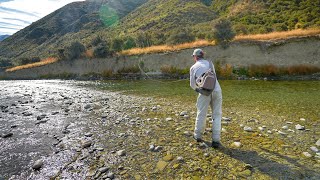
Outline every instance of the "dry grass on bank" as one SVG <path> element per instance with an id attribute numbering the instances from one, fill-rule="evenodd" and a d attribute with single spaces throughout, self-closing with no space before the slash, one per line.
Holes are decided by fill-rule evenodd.
<path id="1" fill-rule="evenodd" d="M 120 54 L 123 55 L 130 55 L 147 54 L 163 52 L 171 52 L 180 50 L 185 49 L 198 47 L 203 46 L 211 46 L 215 44 L 216 43 L 205 40 L 198 40 L 198 41 L 176 45 L 164 45 L 154 46 L 143 48 L 135 48 L 127 50 L 122 51 Z"/>
<path id="2" fill-rule="evenodd" d="M 305 29 L 307 30 L 299 29 L 295 29 L 297 30 L 279 32 L 275 32 L 264 34 L 246 35 L 242 35 L 236 36 L 234 40 L 236 41 L 247 40 L 260 41 L 269 40 L 286 39 L 294 37 L 312 36 L 319 35 L 320 35 L 320 29 Z"/>
<path id="3" fill-rule="evenodd" d="M 23 65 L 14 67 L 12 68 L 6 69 L 6 72 L 11 72 L 19 70 L 32 68 L 37 67 L 43 66 L 45 65 L 54 63 L 58 61 L 58 59 L 56 58 L 51 57 L 44 59 L 39 62 L 34 63 L 30 64 Z"/>
<path id="4" fill-rule="evenodd" d="M 311 36 L 320 35 L 320 29 L 295 29 L 297 30 L 278 32 L 274 32 L 266 34 L 244 35 L 240 35 L 235 37 L 234 41 L 242 41 L 246 40 L 251 41 L 264 41 L 268 40 L 287 39 L 294 37 L 298 37 Z M 124 55 L 136 55 L 143 54 L 160 53 L 165 52 L 180 51 L 178 50 L 193 48 L 207 46 L 211 46 L 215 45 L 215 41 L 211 42 L 206 40 L 199 40 L 194 42 L 177 45 L 169 46 L 171 45 L 162 45 L 143 48 L 135 48 L 127 50 L 125 50 L 119 53 L 119 54 Z"/>

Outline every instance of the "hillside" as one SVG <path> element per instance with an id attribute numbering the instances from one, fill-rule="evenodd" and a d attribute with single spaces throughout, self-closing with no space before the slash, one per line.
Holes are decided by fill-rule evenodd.
<path id="1" fill-rule="evenodd" d="M 83 2 L 77 2 L 69 4 L 18 32 L 0 43 L 0 66 L 6 66 L 22 58 L 40 57 L 42 59 L 51 56 L 58 56 L 59 49 L 66 49 L 72 42 L 77 41 L 83 44 L 85 49 L 89 51 L 108 51 L 102 55 L 112 55 L 114 51 L 119 51 L 136 47 L 146 47 L 154 45 L 167 44 L 175 44 L 193 41 L 197 39 L 203 39 L 212 40 L 212 29 L 214 21 L 220 18 L 226 18 L 231 21 L 234 31 L 238 34 L 252 34 L 291 30 L 298 28 L 320 27 L 320 2 L 312 0 L 297 1 L 263 0 L 234 0 L 230 1 L 218 0 L 213 1 L 209 0 L 90 0 Z"/>

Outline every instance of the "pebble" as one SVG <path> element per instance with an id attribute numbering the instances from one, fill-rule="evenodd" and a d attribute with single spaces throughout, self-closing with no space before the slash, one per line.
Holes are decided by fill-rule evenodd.
<path id="1" fill-rule="evenodd" d="M 43 165 L 43 161 L 40 159 L 41 160 L 37 160 L 33 165 L 32 168 L 35 170 L 39 170 Z"/>
<path id="2" fill-rule="evenodd" d="M 242 124 L 240 124 L 240 128 L 244 127 L 244 125 Z"/>
<path id="3" fill-rule="evenodd" d="M 313 156 L 311 154 L 307 152 L 303 152 L 302 154 L 306 157 L 310 158 L 311 157 Z"/>
<path id="4" fill-rule="evenodd" d="M 91 146 L 92 145 L 92 141 L 86 140 L 82 142 L 82 146 L 83 148 L 87 148 Z"/>
<path id="5" fill-rule="evenodd" d="M 267 133 L 272 134 L 272 131 L 270 130 L 268 130 Z"/>
<path id="6" fill-rule="evenodd" d="M 259 127 L 257 128 L 261 131 L 264 131 L 266 129 L 263 127 Z"/>
<path id="7" fill-rule="evenodd" d="M 205 153 L 204 155 L 205 157 L 209 157 L 210 156 L 209 153 Z"/>
<path id="8" fill-rule="evenodd" d="M 221 128 L 221 132 L 224 133 L 226 133 L 227 132 L 225 128 Z M 210 130 L 211 132 L 211 127 Z"/>
<path id="9" fill-rule="evenodd" d="M 282 129 L 287 130 L 288 130 L 288 126 L 286 125 L 282 127 Z"/>
<path id="10" fill-rule="evenodd" d="M 315 146 L 320 146 L 320 139 L 318 139 L 318 140 L 315 144 L 317 145 Z"/>
<path id="11" fill-rule="evenodd" d="M 281 135 L 287 135 L 287 133 L 280 131 L 277 132 Z"/>
<path id="12" fill-rule="evenodd" d="M 169 117 L 164 120 L 168 121 L 170 121 L 174 120 L 170 117 Z"/>
<path id="13" fill-rule="evenodd" d="M 90 137 L 94 134 L 92 133 L 86 133 L 85 135 L 86 137 Z"/>
<path id="14" fill-rule="evenodd" d="M 222 120 L 225 121 L 231 121 L 231 117 L 222 117 Z"/>
<path id="15" fill-rule="evenodd" d="M 99 147 L 97 148 L 95 149 L 99 151 L 104 151 L 104 148 Z"/>
<path id="16" fill-rule="evenodd" d="M 104 173 L 106 172 L 111 168 L 107 167 L 103 167 L 98 170 L 99 172 Z"/>
<path id="17" fill-rule="evenodd" d="M 155 146 L 152 144 L 150 145 L 149 146 L 149 151 L 154 151 L 155 150 Z"/>
<path id="18" fill-rule="evenodd" d="M 180 116 L 184 116 L 187 115 L 187 111 L 182 111 L 180 114 Z"/>
<path id="19" fill-rule="evenodd" d="M 298 130 L 305 130 L 305 127 L 299 124 L 298 124 L 294 126 L 296 127 L 295 128 Z"/>
<path id="20" fill-rule="evenodd" d="M 107 174 L 107 178 L 113 179 L 114 177 L 114 173 L 110 172 Z"/>
<path id="21" fill-rule="evenodd" d="M 242 143 L 241 145 L 241 142 L 233 142 L 233 146 L 237 147 L 241 147 Z"/>
<path id="22" fill-rule="evenodd" d="M 15 128 L 19 125 L 11 125 L 11 128 Z"/>
<path id="23" fill-rule="evenodd" d="M 119 150 L 118 152 L 117 150 L 117 155 L 120 156 L 125 156 L 126 155 L 126 151 L 124 150 Z"/>
<path id="24" fill-rule="evenodd" d="M 84 106 L 84 109 L 88 109 L 92 107 L 90 106 L 92 105 L 88 104 Z"/>
<path id="25" fill-rule="evenodd" d="M 183 134 L 187 136 L 191 136 L 193 134 L 188 131 L 184 131 L 184 133 Z"/>
<path id="26" fill-rule="evenodd" d="M 12 132 L 8 133 L 4 133 L 6 134 L 2 135 L 2 138 L 8 138 L 14 135 L 13 134 Z"/>
<path id="27" fill-rule="evenodd" d="M 305 121 L 307 119 L 304 118 L 300 118 L 300 121 Z"/>
<path id="28" fill-rule="evenodd" d="M 319 151 L 317 147 L 311 146 L 313 147 L 310 147 L 311 150 L 316 153 Z"/>
<path id="29" fill-rule="evenodd" d="M 162 146 L 158 146 L 156 147 L 155 147 L 154 151 L 158 152 L 162 150 L 164 148 Z"/>
<path id="30" fill-rule="evenodd" d="M 289 124 L 293 124 L 293 122 L 286 121 L 288 122 L 285 123 Z"/>
<path id="31" fill-rule="evenodd" d="M 178 156 L 177 159 L 177 161 L 181 162 L 185 160 L 184 159 L 182 156 Z"/>
<path id="32" fill-rule="evenodd" d="M 244 131 L 248 132 L 252 132 L 253 131 L 251 127 L 247 126 L 244 126 L 243 130 L 244 128 Z"/>

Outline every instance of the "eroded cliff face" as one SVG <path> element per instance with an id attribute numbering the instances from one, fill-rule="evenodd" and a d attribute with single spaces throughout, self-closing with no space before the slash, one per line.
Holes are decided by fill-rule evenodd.
<path id="1" fill-rule="evenodd" d="M 320 37 L 297 38 L 284 41 L 262 42 L 233 42 L 228 49 L 223 49 L 218 46 L 201 47 L 206 52 L 205 57 L 214 61 L 219 61 L 223 64 L 227 63 L 236 66 L 247 66 L 253 64 L 272 64 L 278 66 L 287 66 L 304 64 L 316 66 L 320 67 Z M 145 68 L 153 72 L 160 72 L 160 68 L 165 65 L 168 65 L 183 69 L 188 68 L 194 63 L 191 55 L 194 49 L 186 49 L 178 52 L 174 52 L 151 54 L 132 56 L 124 56 L 111 58 L 97 59 L 84 59 L 73 61 L 62 61 L 44 66 L 29 69 L 25 69 L 8 73 L 0 72 L 0 76 L 8 78 L 19 79 L 32 79 L 42 77 L 49 74 L 54 75 L 66 73 L 75 74 L 79 76 L 90 73 L 102 73 L 106 71 L 111 71 L 116 72 L 120 69 L 136 66 L 143 64 Z"/>

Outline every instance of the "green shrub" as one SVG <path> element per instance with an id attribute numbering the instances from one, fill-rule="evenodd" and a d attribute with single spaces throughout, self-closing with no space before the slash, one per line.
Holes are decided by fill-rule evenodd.
<path id="1" fill-rule="evenodd" d="M 73 60 L 81 57 L 82 53 L 86 52 L 84 51 L 86 50 L 84 45 L 77 41 L 74 42 L 73 42 L 68 46 L 66 46 L 64 51 L 63 54 L 65 59 L 68 60 Z"/>
<path id="2" fill-rule="evenodd" d="M 139 67 L 135 66 L 130 66 L 132 67 L 125 67 L 121 69 L 120 68 L 117 72 L 120 74 L 133 73 L 139 73 L 140 71 Z"/>

